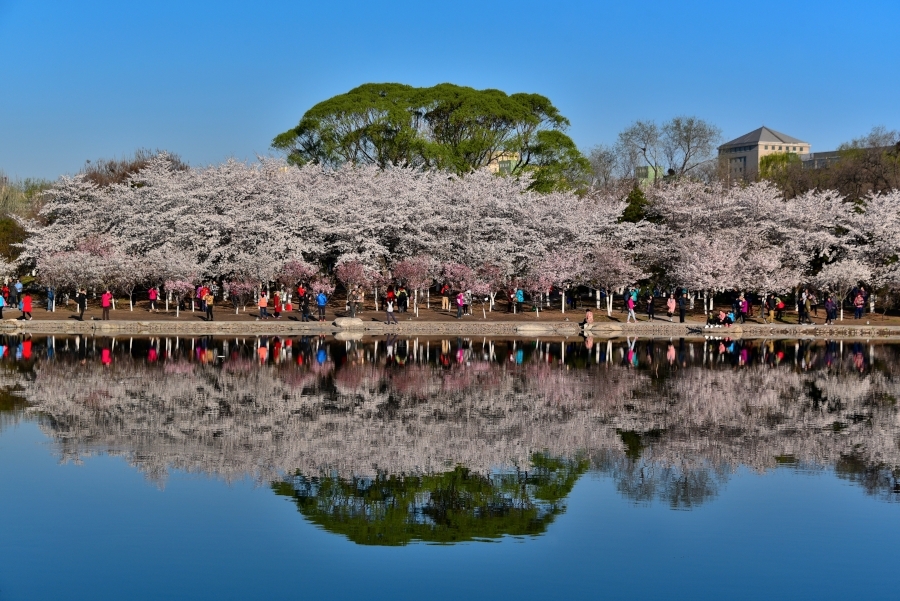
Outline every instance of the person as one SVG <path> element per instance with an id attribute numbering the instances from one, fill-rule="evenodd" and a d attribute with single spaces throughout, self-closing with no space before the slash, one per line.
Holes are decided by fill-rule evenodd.
<path id="1" fill-rule="evenodd" d="M 742 324 L 744 324 L 749 313 L 750 309 L 749 301 L 748 300 L 743 293 L 739 297 L 739 303 L 738 318 Z"/>
<path id="2" fill-rule="evenodd" d="M 55 288 L 51 286 L 47 288 L 47 311 L 51 312 L 55 310 Z"/>
<path id="3" fill-rule="evenodd" d="M 6 305 L 5 300 L 0 294 L 0 320 L 2 320 L 2 315 L 3 309 Z"/>
<path id="4" fill-rule="evenodd" d="M 386 303 L 386 320 L 387 318 L 386 324 L 389 325 L 393 322 L 394 324 L 398 324 L 397 320 L 394 314 L 394 301 L 389 299 Z"/>
<path id="5" fill-rule="evenodd" d="M 669 293 L 666 304 L 667 308 L 667 315 L 670 322 L 672 322 L 676 307 L 676 300 L 673 294 Z"/>
<path id="6" fill-rule="evenodd" d="M 654 321 L 654 298 L 652 290 L 648 290 L 646 302 L 647 302 L 646 310 L 647 310 L 648 321 Z"/>
<path id="7" fill-rule="evenodd" d="M 273 293 L 273 306 L 274 318 L 279 319 L 281 315 L 281 294 L 280 290 Z"/>
<path id="8" fill-rule="evenodd" d="M 854 319 L 862 319 L 864 311 L 865 301 L 864 293 L 860 290 L 856 295 L 853 302 L 854 308 Z"/>
<path id="9" fill-rule="evenodd" d="M 514 313 L 515 311 L 517 299 L 516 298 L 516 292 L 513 288 L 508 291 L 508 304 L 507 313 Z"/>
<path id="10" fill-rule="evenodd" d="M 826 325 L 833 325 L 835 320 L 837 316 L 837 304 L 835 301 L 833 296 L 829 294 L 826 299 L 824 306 L 826 313 Z"/>
<path id="11" fill-rule="evenodd" d="M 682 294 L 678 297 L 677 302 L 679 311 L 680 323 L 684 323 L 686 314 L 687 306 L 687 298 L 685 294 Z"/>
<path id="12" fill-rule="evenodd" d="M 811 307 L 811 298 L 809 292 L 805 293 L 804 306 L 804 312 L 806 319 L 807 324 L 812 324 L 811 315 L 812 308 Z"/>
<path id="13" fill-rule="evenodd" d="M 805 290 L 801 295 L 797 304 L 798 314 L 798 325 L 802 325 L 807 319 L 806 309 L 807 307 L 807 295 Z"/>
<path id="14" fill-rule="evenodd" d="M 461 290 L 456 296 L 457 312 L 457 319 L 461 319 L 463 313 L 463 309 L 465 302 L 465 298 L 464 294 Z"/>
<path id="15" fill-rule="evenodd" d="M 210 291 L 207 289 L 206 293 L 203 299 L 202 299 L 205 307 L 206 317 L 206 321 L 213 321 L 213 310 L 214 298 Z"/>
<path id="16" fill-rule="evenodd" d="M 774 296 L 775 310 L 775 319 L 779 321 L 783 321 L 783 311 L 786 306 L 784 302 L 779 296 Z"/>
<path id="17" fill-rule="evenodd" d="M 102 320 L 110 320 L 110 310 L 112 302 L 112 294 L 107 287 L 101 298 Z"/>
<path id="18" fill-rule="evenodd" d="M 79 312 L 79 320 L 83 322 L 83 317 L 86 309 L 87 303 L 87 297 L 86 290 L 83 288 L 78 290 L 76 294 L 75 299 Z"/>
<path id="19" fill-rule="evenodd" d="M 158 288 L 156 286 L 152 286 L 148 291 L 149 307 L 148 312 L 157 312 L 157 303 L 159 292 Z"/>
<path id="20" fill-rule="evenodd" d="M 4 300 L 8 303 L 9 299 L 10 290 L 7 284 L 5 283 L 4 283 L 0 292 L 1 293 Z"/>
<path id="21" fill-rule="evenodd" d="M 17 304 L 21 297 L 23 289 L 23 285 L 19 279 L 16 279 L 13 289 L 15 290 L 14 303 L 12 304 Z"/>
<path id="22" fill-rule="evenodd" d="M 817 296 L 815 292 L 811 291 L 809 294 L 809 298 L 811 310 L 813 315 L 817 317 L 818 315 L 818 307 L 819 301 Z"/>
<path id="23" fill-rule="evenodd" d="M 401 285 L 398 291 L 397 297 L 398 311 L 404 314 L 407 310 L 408 300 L 408 293 L 405 287 Z"/>
<path id="24" fill-rule="evenodd" d="M 628 310 L 628 314 L 626 319 L 626 323 L 629 323 L 633 318 L 635 323 L 637 323 L 637 319 L 634 312 L 635 306 L 635 301 L 633 295 L 629 294 L 627 298 L 626 303 Z"/>
<path id="25" fill-rule="evenodd" d="M 450 302 L 449 298 L 450 290 L 448 283 L 444 283 L 440 290 L 441 298 L 441 309 L 449 311 L 450 309 Z"/>
<path id="26" fill-rule="evenodd" d="M 258 310 L 260 319 L 265 319 L 270 317 L 267 309 L 268 303 L 268 297 L 265 291 L 262 291 L 258 300 Z"/>
<path id="27" fill-rule="evenodd" d="M 350 293 L 348 297 L 348 304 L 350 312 L 350 317 L 356 317 L 358 301 L 358 287 L 354 287 Z"/>
<path id="28" fill-rule="evenodd" d="M 472 315 L 472 291 L 467 289 L 463 297 L 465 298 L 464 305 L 464 314 L 468 315 Z"/>
<path id="29" fill-rule="evenodd" d="M 301 321 L 306 322 L 310 321 L 310 316 L 309 295 L 304 293 L 300 298 Z"/>
<path id="30" fill-rule="evenodd" d="M 768 317 L 768 323 L 774 323 L 775 319 L 775 313 L 777 304 L 776 302 L 776 298 L 773 294 L 769 294 L 766 299 L 765 306 L 767 311 Z M 764 318 L 764 322 L 766 321 Z"/>
<path id="31" fill-rule="evenodd" d="M 590 331 L 594 323 L 594 316 L 592 310 L 589 308 L 587 308 L 585 314 L 585 319 L 582 324 L 582 328 L 586 331 Z"/>
<path id="32" fill-rule="evenodd" d="M 26 320 L 32 320 L 32 299 L 31 295 L 26 291 L 22 298 L 22 318 Z"/>
<path id="33" fill-rule="evenodd" d="M 316 296 L 316 301 L 318 312 L 319 321 L 325 321 L 325 312 L 327 301 L 327 296 L 324 291 L 320 291 Z"/>
<path id="34" fill-rule="evenodd" d="M 524 302 L 524 291 L 520 288 L 516 288 L 516 304 L 517 310 L 520 314 L 522 311 L 522 305 Z"/>

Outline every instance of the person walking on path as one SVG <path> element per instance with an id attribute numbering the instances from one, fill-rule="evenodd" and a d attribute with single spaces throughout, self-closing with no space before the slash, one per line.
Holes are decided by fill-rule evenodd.
<path id="1" fill-rule="evenodd" d="M 464 293 L 461 291 L 456 295 L 457 313 L 456 319 L 461 319 L 463 312 L 463 308 L 465 304 L 465 298 Z"/>
<path id="2" fill-rule="evenodd" d="M 677 301 L 679 312 L 680 323 L 684 323 L 686 314 L 687 306 L 687 300 L 686 295 L 682 294 L 678 297 Z"/>
<path id="3" fill-rule="evenodd" d="M 628 310 L 628 314 L 626 319 L 626 323 L 629 323 L 633 318 L 635 323 L 638 321 L 634 312 L 635 306 L 635 301 L 633 295 L 628 295 L 626 302 Z"/>
<path id="4" fill-rule="evenodd" d="M 79 312 L 79 320 L 83 322 L 83 317 L 86 309 L 87 303 L 87 297 L 86 290 L 82 288 L 77 291 L 75 298 L 76 304 L 78 308 Z"/>
<path id="5" fill-rule="evenodd" d="M 26 292 L 22 298 L 22 318 L 26 320 L 32 320 L 32 298 L 30 294 Z"/>
<path id="6" fill-rule="evenodd" d="M 157 303 L 159 294 L 159 290 L 156 286 L 152 286 L 148 291 L 149 307 L 148 312 L 158 312 L 157 307 Z"/>
<path id="7" fill-rule="evenodd" d="M 112 294 L 108 288 L 107 288 L 101 297 L 102 320 L 110 320 L 110 310 L 112 302 Z"/>
<path id="8" fill-rule="evenodd" d="M 386 302 L 386 325 L 390 325 L 391 323 L 398 324 L 398 322 L 394 314 L 394 301 L 390 300 Z"/>
<path id="9" fill-rule="evenodd" d="M 675 298 L 673 294 L 669 294 L 666 302 L 667 310 L 667 315 L 670 322 L 673 322 L 673 317 L 675 312 L 677 303 Z"/>
<path id="10" fill-rule="evenodd" d="M 324 291 L 320 291 L 316 297 L 316 302 L 318 311 L 318 315 L 319 321 L 325 321 L 325 312 L 327 301 L 327 296 Z"/>
<path id="11" fill-rule="evenodd" d="M 207 290 L 206 294 L 203 299 L 202 299 L 205 305 L 206 319 L 208 321 L 214 321 L 213 312 L 214 298 L 212 294 Z"/>
<path id="12" fill-rule="evenodd" d="M 652 290 L 648 290 L 646 302 L 647 302 L 646 311 L 647 311 L 648 321 L 652 321 L 655 319 L 654 312 L 655 309 L 654 304 L 655 299 Z"/>

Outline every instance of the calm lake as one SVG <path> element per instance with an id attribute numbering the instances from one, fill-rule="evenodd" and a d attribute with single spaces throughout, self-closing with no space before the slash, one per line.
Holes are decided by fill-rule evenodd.
<path id="1" fill-rule="evenodd" d="M 895 599 L 900 525 L 900 346 L 864 341 L 593 339 L 380 338 L 357 341 L 329 337 L 259 338 L 78 338 L 0 337 L 0 601 L 51 600 L 333 598 L 400 599 L 849 599 Z"/>

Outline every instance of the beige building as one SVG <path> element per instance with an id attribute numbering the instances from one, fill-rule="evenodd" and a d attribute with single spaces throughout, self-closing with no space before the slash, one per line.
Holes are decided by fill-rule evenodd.
<path id="1" fill-rule="evenodd" d="M 808 154 L 810 150 L 810 144 L 782 133 L 775 131 L 764 126 L 718 147 L 720 159 L 727 170 L 728 177 L 735 179 L 755 177 L 759 170 L 760 159 L 766 155 L 778 153 Z"/>

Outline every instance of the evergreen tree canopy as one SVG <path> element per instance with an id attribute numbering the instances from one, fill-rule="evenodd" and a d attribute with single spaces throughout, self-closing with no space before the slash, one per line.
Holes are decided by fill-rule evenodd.
<path id="1" fill-rule="evenodd" d="M 319 103 L 305 113 L 297 126 L 274 137 L 273 147 L 286 153 L 289 162 L 298 165 L 313 163 L 336 167 L 345 163 L 374 164 L 380 167 L 403 166 L 443 169 L 463 174 L 496 162 L 502 172 L 516 175 L 531 171 L 536 179 L 533 188 L 546 191 L 576 188 L 584 181 L 590 166 L 564 131 L 570 123 L 547 98 L 538 94 L 518 93 L 509 95 L 496 89 L 479 90 L 447 83 L 423 89 L 396 83 L 369 83 Z"/>

